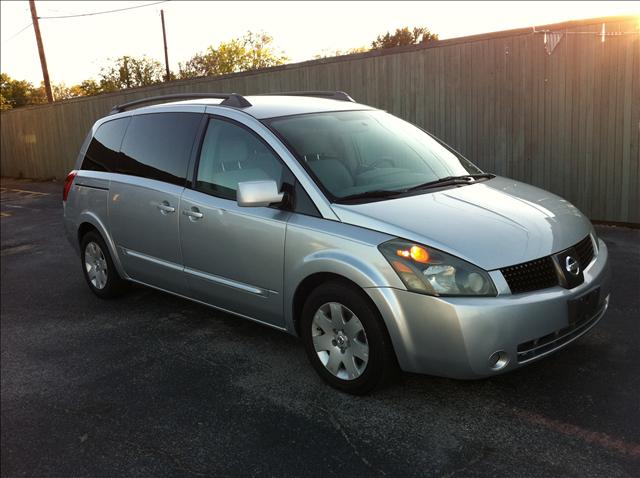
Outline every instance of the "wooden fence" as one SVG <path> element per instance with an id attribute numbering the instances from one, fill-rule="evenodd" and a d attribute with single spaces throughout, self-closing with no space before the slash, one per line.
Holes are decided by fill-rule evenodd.
<path id="1" fill-rule="evenodd" d="M 1 176 L 64 179 L 92 122 L 108 113 L 113 105 L 148 96 L 180 92 L 209 92 L 232 91 L 243 94 L 282 91 L 315 90 L 345 90 L 360 102 L 384 109 L 434 133 L 486 170 L 537 185 L 567 198 L 593 219 L 640 224 L 639 169 L 640 145 L 640 34 L 638 17 L 609 17 L 493 33 L 436 42 L 425 47 L 419 46 L 337 57 L 224 76 L 171 82 L 159 85 L 3 112 L 1 116 Z M 550 55 L 545 50 L 545 36 L 550 47 L 555 32 L 563 35 Z"/>

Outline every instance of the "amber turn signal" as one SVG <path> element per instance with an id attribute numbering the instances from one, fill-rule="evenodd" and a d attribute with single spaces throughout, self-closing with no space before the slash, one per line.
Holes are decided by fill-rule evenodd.
<path id="1" fill-rule="evenodd" d="M 410 250 L 410 255 L 413 260 L 420 263 L 428 263 L 430 259 L 429 254 L 426 249 L 419 246 L 412 246 Z"/>
<path id="2" fill-rule="evenodd" d="M 409 250 L 405 249 L 398 249 L 396 253 L 399 256 L 405 258 L 410 258 L 417 262 L 422 263 L 428 263 L 430 258 L 428 251 L 424 248 L 419 246 L 413 245 Z"/>

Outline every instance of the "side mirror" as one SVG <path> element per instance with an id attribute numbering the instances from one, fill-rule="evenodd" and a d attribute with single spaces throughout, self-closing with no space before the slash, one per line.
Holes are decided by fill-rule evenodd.
<path id="1" fill-rule="evenodd" d="M 279 192 L 276 180 L 259 180 L 253 181 L 239 182 L 237 192 L 237 204 L 242 207 L 265 207 L 271 204 L 283 202 L 284 193 Z"/>

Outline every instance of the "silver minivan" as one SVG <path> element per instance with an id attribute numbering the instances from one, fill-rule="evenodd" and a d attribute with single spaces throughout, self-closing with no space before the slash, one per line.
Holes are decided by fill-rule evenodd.
<path id="1" fill-rule="evenodd" d="M 65 231 L 80 255 L 83 272 L 90 289 L 102 299 L 120 295 L 128 282 L 137 282 L 300 336 L 313 368 L 332 386 L 350 393 L 365 393 L 389 379 L 398 370 L 465 379 L 493 376 L 541 359 L 583 335 L 603 317 L 609 301 L 608 252 L 587 218 L 569 202 L 539 188 L 484 172 L 446 144 L 421 129 L 377 109 L 356 103 L 344 92 L 308 92 L 244 97 L 236 94 L 171 95 L 122 104 L 94 124 L 65 183 L 63 196 Z"/>

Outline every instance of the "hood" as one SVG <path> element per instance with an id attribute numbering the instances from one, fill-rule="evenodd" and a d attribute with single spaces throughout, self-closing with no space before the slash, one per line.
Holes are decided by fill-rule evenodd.
<path id="1" fill-rule="evenodd" d="M 551 193 L 529 185 L 502 177 L 495 178 L 475 184 L 400 198 L 355 205 L 333 204 L 333 209 L 342 222 L 382 232 L 394 236 L 421 243 L 449 253 L 488 270 L 492 270 L 543 257 L 570 247 L 584 238 L 592 229 L 591 223 L 579 210 L 567 201 Z"/>

